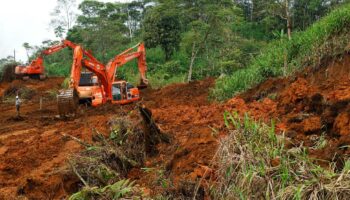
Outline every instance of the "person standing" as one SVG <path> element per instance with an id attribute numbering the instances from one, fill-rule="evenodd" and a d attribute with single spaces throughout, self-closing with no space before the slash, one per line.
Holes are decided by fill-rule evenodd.
<path id="1" fill-rule="evenodd" d="M 16 96 L 15 106 L 16 106 L 17 117 L 20 117 L 20 110 L 21 100 L 19 98 L 18 93 Z"/>

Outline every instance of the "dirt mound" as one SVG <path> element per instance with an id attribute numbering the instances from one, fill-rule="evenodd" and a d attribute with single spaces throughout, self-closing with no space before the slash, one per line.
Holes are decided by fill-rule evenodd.
<path id="1" fill-rule="evenodd" d="M 44 81 L 37 80 L 33 79 L 30 79 L 26 81 L 20 80 L 14 80 L 10 82 L 4 82 L 0 83 L 0 96 L 11 96 L 15 95 L 18 91 L 21 97 L 22 93 L 24 96 L 24 98 L 29 99 L 35 95 L 40 96 L 44 96 L 51 93 L 52 96 L 60 87 L 61 89 L 61 85 L 63 82 L 64 78 L 60 77 L 50 77 L 48 80 Z"/>
<path id="2" fill-rule="evenodd" d="M 171 136 L 172 140 L 171 144 L 165 144 L 163 143 L 158 145 L 159 154 L 156 156 L 147 160 L 145 168 L 153 169 L 152 172 L 139 170 L 136 169 L 130 173 L 130 178 L 139 180 L 138 183 L 145 187 L 151 188 L 151 191 L 156 194 L 167 192 L 179 198 L 182 196 L 187 197 L 191 196 L 194 191 L 194 187 L 188 188 L 189 185 L 195 186 L 198 180 L 204 177 L 204 181 L 208 178 L 212 169 L 211 162 L 218 145 L 217 137 L 222 134 L 223 126 L 223 119 L 222 114 L 224 110 L 223 106 L 208 102 L 208 96 L 209 88 L 214 85 L 214 79 L 209 78 L 202 81 L 195 81 L 188 84 L 175 84 L 158 90 L 144 91 L 142 95 L 144 98 L 143 103 L 152 111 L 154 119 L 161 131 Z M 198 190 L 199 193 L 203 193 L 203 188 Z M 198 194 L 200 197 L 204 194 Z M 216 132 L 213 133 L 214 128 Z"/>
<path id="3" fill-rule="evenodd" d="M 173 84 L 158 90 L 150 90 L 148 89 L 144 90 L 142 95 L 144 99 L 146 99 L 149 103 L 153 102 L 157 104 L 166 106 L 170 104 L 174 106 L 175 105 L 180 105 L 189 104 L 198 106 L 208 104 L 208 98 L 209 88 L 214 85 L 215 79 L 213 78 L 208 78 L 202 81 L 194 81 L 187 84 L 183 83 Z"/>
<path id="4" fill-rule="evenodd" d="M 226 105 L 231 109 L 237 110 L 240 113 L 247 112 L 252 116 L 257 119 L 263 118 L 268 123 L 271 118 L 277 119 L 277 129 L 285 132 L 286 136 L 290 137 L 296 146 L 303 145 L 309 147 L 311 156 L 322 160 L 320 164 L 326 163 L 329 161 L 336 161 L 338 166 L 341 167 L 345 158 L 347 158 L 350 152 L 345 146 L 349 145 L 350 127 L 350 55 L 346 54 L 341 58 L 329 61 L 318 68 L 310 68 L 298 73 L 292 77 L 276 79 L 271 79 L 229 101 Z M 325 145 L 319 146 L 321 140 L 325 141 Z"/>
<path id="5" fill-rule="evenodd" d="M 25 86 L 19 85 L 21 86 L 12 84 L 6 89 L 5 90 L 3 95 L 6 97 L 9 97 L 18 95 L 22 98 L 24 99 L 28 99 L 28 100 L 32 98 L 36 95 L 36 91 Z"/>

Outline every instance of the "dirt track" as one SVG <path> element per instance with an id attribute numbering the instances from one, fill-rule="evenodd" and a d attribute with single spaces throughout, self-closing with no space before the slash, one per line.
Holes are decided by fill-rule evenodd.
<path id="1" fill-rule="evenodd" d="M 350 55 L 345 55 L 343 60 L 335 62 L 329 61 L 319 68 L 306 70 L 292 77 L 280 79 L 271 79 L 251 90 L 234 98 L 223 104 L 207 102 L 208 90 L 214 83 L 213 78 L 187 84 L 175 84 L 159 90 L 146 89 L 142 94 L 143 98 L 142 103 L 151 109 L 155 121 L 162 131 L 170 135 L 172 139 L 171 144 L 158 144 L 159 155 L 147 158 L 144 167 L 164 170 L 164 177 L 172 183 L 165 188 L 156 183 L 159 178 L 140 169 L 131 169 L 129 177 L 145 188 L 149 188 L 152 193 L 165 192 L 180 193 L 190 196 L 193 191 L 193 184 L 204 176 L 201 184 L 206 185 L 206 180 L 216 171 L 211 162 L 218 145 L 218 139 L 226 135 L 223 120 L 223 111 L 236 111 L 241 114 L 247 113 L 251 116 L 269 123 L 272 118 L 276 120 L 277 131 L 284 131 L 291 141 L 290 146 L 297 146 L 302 145 L 310 147 L 310 156 L 321 159 L 319 164 L 325 164 L 329 161 L 336 161 L 340 169 L 342 165 L 342 161 L 350 152 L 345 146 L 350 144 L 350 76 L 349 72 L 350 64 Z M 64 197 L 76 190 L 79 185 L 78 181 L 66 171 L 65 165 L 69 154 L 79 151 L 81 147 L 76 143 L 62 136 L 62 134 L 69 134 L 87 141 L 91 141 L 91 129 L 95 128 L 102 133 L 108 134 L 107 122 L 111 117 L 122 115 L 135 108 L 135 104 L 122 107 L 109 105 L 97 108 L 81 107 L 79 116 L 71 121 L 63 121 L 55 118 L 56 113 L 55 100 L 51 98 L 44 92 L 59 87 L 63 80 L 59 78 L 54 78 L 43 82 L 30 81 L 26 86 L 35 90 L 37 94 L 29 101 L 23 103 L 23 121 L 17 121 L 12 117 L 15 115 L 13 103 L 0 102 L 0 199 L 14 199 L 21 195 L 31 199 L 56 199 Z M 313 148 L 323 134 L 327 142 L 326 147 L 318 149 Z M 40 112 L 38 103 L 40 95 L 44 96 L 44 109 Z M 0 94 L 2 94 L 9 84 L 0 84 Z M 12 84 L 22 85 L 22 81 L 16 81 Z"/>

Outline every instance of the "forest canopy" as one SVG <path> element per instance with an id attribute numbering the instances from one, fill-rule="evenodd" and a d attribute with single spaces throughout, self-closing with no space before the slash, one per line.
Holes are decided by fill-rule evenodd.
<path id="1" fill-rule="evenodd" d="M 67 20 L 60 15 L 65 7 L 61 4 L 73 5 L 75 0 L 58 0 L 57 8 L 53 12 L 51 25 L 58 37 L 62 37 L 82 45 L 87 49 L 91 50 L 98 60 L 105 63 L 122 51 L 140 42 L 145 42 L 147 49 L 148 77 L 154 86 L 161 86 L 173 82 L 184 82 L 204 78 L 209 76 L 220 77 L 230 75 L 237 71 L 247 67 L 269 43 L 285 38 L 292 39 L 294 34 L 305 30 L 336 7 L 347 2 L 347 0 L 135 0 L 129 3 L 107 3 L 91 0 L 86 0 L 78 5 L 79 15 L 68 9 Z M 72 60 L 71 50 L 66 49 L 58 53 L 45 57 L 45 63 L 48 75 L 59 75 L 67 76 Z M 29 59 L 35 58 L 41 50 L 60 41 L 43 41 L 42 46 L 32 46 L 26 42 L 23 46 L 27 51 Z M 119 78 L 126 78 L 132 82 L 137 80 L 135 63 L 129 63 L 118 72 Z"/>

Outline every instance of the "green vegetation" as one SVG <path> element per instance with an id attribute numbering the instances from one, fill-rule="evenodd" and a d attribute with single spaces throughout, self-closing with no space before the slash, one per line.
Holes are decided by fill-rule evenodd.
<path id="1" fill-rule="evenodd" d="M 275 76 L 281 74 L 281 64 L 286 54 L 288 61 L 288 69 L 297 64 L 296 57 L 300 58 L 309 51 L 305 47 L 313 41 L 304 41 L 305 37 L 300 34 L 288 34 L 292 31 L 300 31 L 304 30 L 335 7 L 347 1 L 335 0 L 267 0 L 220 0 L 216 1 L 208 0 L 170 0 L 166 1 L 154 0 L 135 0 L 129 3 L 105 3 L 97 1 L 85 0 L 78 7 L 80 14 L 76 16 L 74 12 L 75 0 L 58 0 L 57 5 L 52 14 L 51 25 L 58 37 L 65 38 L 82 45 L 87 49 L 91 50 L 97 59 L 105 63 L 124 50 L 142 41 L 146 43 L 147 51 L 148 76 L 153 86 L 160 87 L 173 82 L 182 82 L 204 78 L 210 76 L 218 77 L 227 76 L 220 81 L 212 94 L 216 98 L 221 100 L 232 96 L 235 92 L 243 90 L 271 75 Z M 48 75 L 55 76 L 67 76 L 72 62 L 72 50 L 66 49 L 53 55 L 46 56 L 45 63 Z M 134 83 L 138 82 L 136 62 L 132 62 L 119 69 L 117 74 L 119 78 L 130 80 Z M 23 44 L 29 58 L 33 58 L 43 49 L 57 42 L 49 40 L 38 46 L 32 46 L 28 43 Z M 285 38 L 277 34 L 282 30 L 292 37 L 292 45 L 285 45 Z M 266 49 L 261 48 L 277 38 L 279 40 L 274 42 Z M 264 52 L 257 59 L 258 52 Z M 69 13 L 65 17 L 62 13 Z"/>
<path id="2" fill-rule="evenodd" d="M 134 195 L 136 188 L 133 183 L 128 180 L 121 180 L 113 184 L 109 185 L 108 185 L 102 188 L 95 187 L 91 188 L 87 187 L 84 188 L 80 191 L 70 196 L 69 200 L 80 200 L 107 199 L 111 199 L 132 198 L 139 198 L 142 196 L 140 195 Z"/>
<path id="3" fill-rule="evenodd" d="M 0 60 L 0 82 L 3 81 L 10 81 L 14 79 L 14 68 L 20 63 L 14 62 L 13 58 L 9 56 L 9 57 L 1 59 Z"/>
<path id="4" fill-rule="evenodd" d="M 219 168 L 217 179 L 213 182 L 211 192 L 213 199 L 345 199 L 350 193 L 350 161 L 346 161 L 343 169 L 337 170 L 331 165 L 327 168 L 323 168 L 318 165 L 309 157 L 306 149 L 302 147 L 297 147 L 290 149 L 286 148 L 285 143 L 287 139 L 282 135 L 275 135 L 274 122 L 270 126 L 253 120 L 247 116 L 242 119 L 235 113 L 225 113 L 225 122 L 226 126 L 230 131 L 230 135 L 222 140 L 217 154 L 218 158 L 217 165 Z"/>
<path id="5" fill-rule="evenodd" d="M 237 0 L 233 1 L 229 0 L 169 0 L 165 1 L 155 0 L 135 0 L 129 3 L 111 2 L 106 3 L 93 0 L 86 0 L 77 5 L 74 0 L 57 0 L 57 5 L 52 14 L 51 25 L 58 37 L 67 39 L 82 45 L 86 49 L 92 50 L 93 55 L 100 61 L 105 64 L 116 55 L 141 41 L 145 42 L 147 50 L 148 78 L 154 87 L 159 87 L 176 82 L 185 82 L 204 78 L 209 76 L 221 77 L 211 95 L 214 99 L 224 100 L 259 83 L 268 77 L 286 75 L 304 66 L 316 65 L 328 53 L 332 55 L 341 51 L 344 43 L 348 42 L 347 31 L 349 14 L 345 11 L 349 10 L 348 0 Z M 45 57 L 46 73 L 51 76 L 65 76 L 69 74 L 72 61 L 72 52 L 69 48 L 52 55 Z M 136 85 L 138 81 L 136 62 L 130 62 L 118 70 L 117 74 L 118 78 L 129 80 Z M 22 45 L 26 50 L 28 58 L 33 59 L 44 49 L 59 42 L 48 40 L 37 46 L 33 46 L 26 42 Z M 313 24 L 338 6 L 339 8 L 320 21 Z M 78 7 L 80 14 L 74 13 L 74 6 Z M 62 13 L 69 13 L 65 17 Z"/>
<path id="6" fill-rule="evenodd" d="M 306 66 L 315 66 L 319 65 L 322 59 L 335 56 L 344 52 L 345 48 L 350 42 L 350 35 L 349 31 L 350 23 L 350 3 L 335 10 L 303 32 L 299 32 L 294 34 L 290 41 L 285 37 L 270 43 L 267 47 L 261 50 L 262 53 L 254 59 L 251 62 L 246 68 L 239 70 L 228 76 L 218 80 L 215 89 L 211 92 L 212 97 L 218 100 L 223 100 L 232 97 L 237 93 L 245 90 L 265 80 L 269 77 L 274 77 L 283 75 L 287 75 Z"/>
<path id="7" fill-rule="evenodd" d="M 68 76 L 70 72 L 70 70 L 72 63 L 72 54 L 73 54 L 72 50 L 68 49 L 64 49 L 61 51 L 56 53 L 45 57 L 45 59 L 44 64 L 46 73 L 50 76 Z"/>

